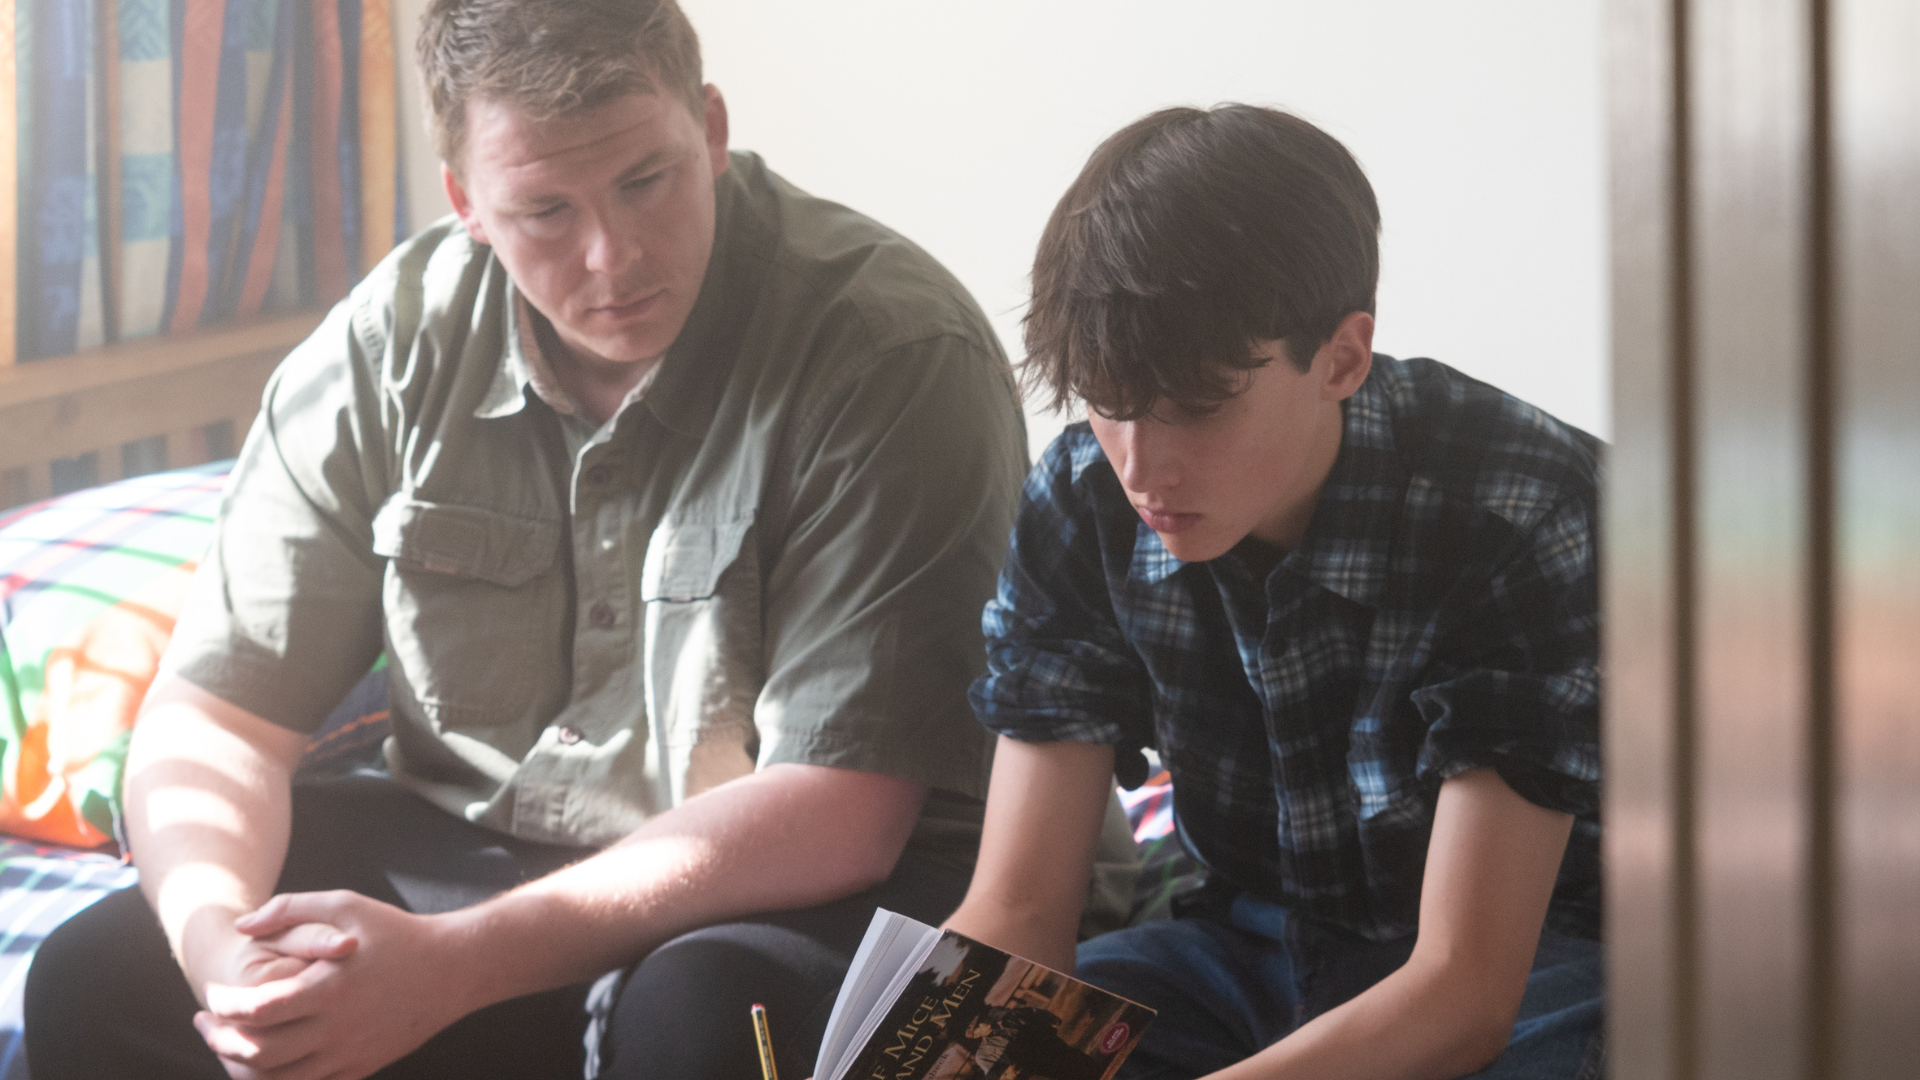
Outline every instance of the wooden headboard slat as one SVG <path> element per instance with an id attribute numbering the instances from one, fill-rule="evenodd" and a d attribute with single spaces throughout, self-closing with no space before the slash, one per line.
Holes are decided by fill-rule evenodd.
<path id="1" fill-rule="evenodd" d="M 53 495 L 55 462 L 60 462 L 63 476 L 87 474 L 100 483 L 121 477 L 123 457 L 149 463 L 157 459 L 147 448 L 128 454 L 122 448 L 140 440 L 165 437 L 165 452 L 158 457 L 172 468 L 208 460 L 208 426 L 230 423 L 234 440 L 242 437 L 254 418 L 265 382 L 278 362 L 316 327 L 324 314 L 317 311 L 254 319 L 207 330 L 128 342 L 69 356 L 0 367 L 0 508 Z M 93 455 L 90 474 L 84 467 L 87 454 Z"/>

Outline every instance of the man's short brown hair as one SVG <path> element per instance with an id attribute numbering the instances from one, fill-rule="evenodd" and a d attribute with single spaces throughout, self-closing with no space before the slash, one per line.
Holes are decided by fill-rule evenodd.
<path id="1" fill-rule="evenodd" d="M 1025 321 L 1027 384 L 1057 409 L 1077 396 L 1103 415 L 1129 420 L 1148 414 L 1160 400 L 1189 411 L 1206 412 L 1244 387 L 1246 373 L 1264 363 L 1251 352 L 1257 340 L 1281 340 L 1290 361 L 1303 370 L 1348 313 L 1373 310 L 1378 271 L 1379 212 L 1374 194 L 1357 162 L 1336 139 L 1298 117 L 1274 109 L 1232 104 L 1209 109 L 1175 108 L 1156 112 L 1122 129 L 1099 146 L 1054 211 L 1042 235 L 1033 272 L 1033 299 Z"/>
<path id="2" fill-rule="evenodd" d="M 423 18 L 416 48 L 429 106 L 429 127 L 438 155 L 459 174 L 468 102 L 479 98 L 508 104 L 539 120 L 591 109 L 625 94 L 651 92 L 682 97 L 697 119 L 704 116 L 704 91 L 698 37 L 675 0 L 433 0 Z"/>

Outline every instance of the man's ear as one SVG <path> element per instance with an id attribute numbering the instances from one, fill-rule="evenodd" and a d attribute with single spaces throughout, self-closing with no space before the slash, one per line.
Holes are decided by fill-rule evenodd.
<path id="1" fill-rule="evenodd" d="M 486 237 L 484 228 L 462 184 L 447 164 L 443 161 L 440 166 L 443 188 L 455 213 L 475 241 L 484 245 L 491 243 Z"/>
<path id="2" fill-rule="evenodd" d="M 705 105 L 704 114 L 705 141 L 710 156 L 713 176 L 717 177 L 726 171 L 729 163 L 728 147 L 729 137 L 729 122 L 726 104 L 717 86 L 708 83 L 704 88 Z"/>
<path id="3" fill-rule="evenodd" d="M 1326 365 L 1322 374 L 1324 396 L 1331 401 L 1345 400 L 1358 390 L 1370 373 L 1374 319 L 1366 312 L 1356 311 L 1346 315 L 1316 356 L 1316 366 L 1322 361 Z"/>

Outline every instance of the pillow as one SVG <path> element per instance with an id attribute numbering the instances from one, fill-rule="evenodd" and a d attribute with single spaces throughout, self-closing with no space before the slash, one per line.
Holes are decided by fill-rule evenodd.
<path id="1" fill-rule="evenodd" d="M 1129 925 L 1171 916 L 1175 899 L 1204 886 L 1205 868 L 1183 847 L 1176 828 L 1173 811 L 1173 786 L 1169 772 L 1162 767 L 1138 789 L 1118 791 L 1143 862 L 1136 883 Z"/>
<path id="2" fill-rule="evenodd" d="M 120 776 L 134 716 L 156 672 L 197 562 L 209 541 L 227 466 L 223 463 L 130 479 L 0 514 L 0 711 L 0 831 L 58 844 L 92 848 L 112 839 Z"/>
<path id="3" fill-rule="evenodd" d="M 0 832 L 67 846 L 95 847 L 116 839 L 121 775 L 134 718 L 159 666 L 197 564 L 210 540 L 228 462 L 123 480 L 0 515 L 0 711 Z M 302 764 L 303 777 L 370 765 L 387 731 L 384 659 L 341 704 L 312 740 Z"/>

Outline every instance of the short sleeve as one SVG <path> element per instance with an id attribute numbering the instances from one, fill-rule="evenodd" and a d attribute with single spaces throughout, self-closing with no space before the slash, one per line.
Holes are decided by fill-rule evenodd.
<path id="1" fill-rule="evenodd" d="M 369 392 L 355 373 L 356 340 L 351 296 L 284 360 L 267 385 L 260 412 L 230 476 L 211 547 L 203 560 L 164 661 L 167 668 L 214 695 L 286 728 L 313 731 L 378 657 L 381 638 L 381 562 L 371 552 L 372 507 L 358 438 Z"/>
<path id="2" fill-rule="evenodd" d="M 1073 741 L 1116 745 L 1116 772 L 1133 787 L 1145 776 L 1139 749 L 1152 743 L 1151 684 L 1142 662 L 1117 625 L 1109 586 L 1098 507 L 1090 486 L 1096 475 L 1085 467 L 1098 448 L 1087 432 L 1070 429 L 1055 441 L 1029 475 L 997 592 L 982 617 L 989 671 L 971 687 L 970 698 L 980 722 L 997 733 L 1026 742 Z M 1131 528 L 1124 549 L 1131 551 Z"/>
<path id="3" fill-rule="evenodd" d="M 754 706 L 761 766 L 785 762 L 822 764 L 907 778 L 972 797 L 984 797 L 992 745 L 967 708 L 966 688 L 983 666 L 978 613 L 991 592 L 1013 514 L 1026 457 L 1024 423 L 1006 360 L 966 336 L 944 333 L 883 351 L 873 362 L 848 371 L 798 413 L 786 454 L 783 530 L 761 542 L 774 546 L 764 587 L 766 677 Z"/>
<path id="4" fill-rule="evenodd" d="M 1594 516 L 1590 501 L 1571 499 L 1559 503 L 1500 560 L 1479 594 L 1447 617 L 1432 681 L 1413 692 L 1412 699 L 1428 728 L 1417 766 L 1422 780 L 1434 784 L 1472 768 L 1493 767 L 1518 794 L 1548 809 L 1586 817 L 1598 812 L 1600 779 L 1598 634 L 1600 625 Z"/>

